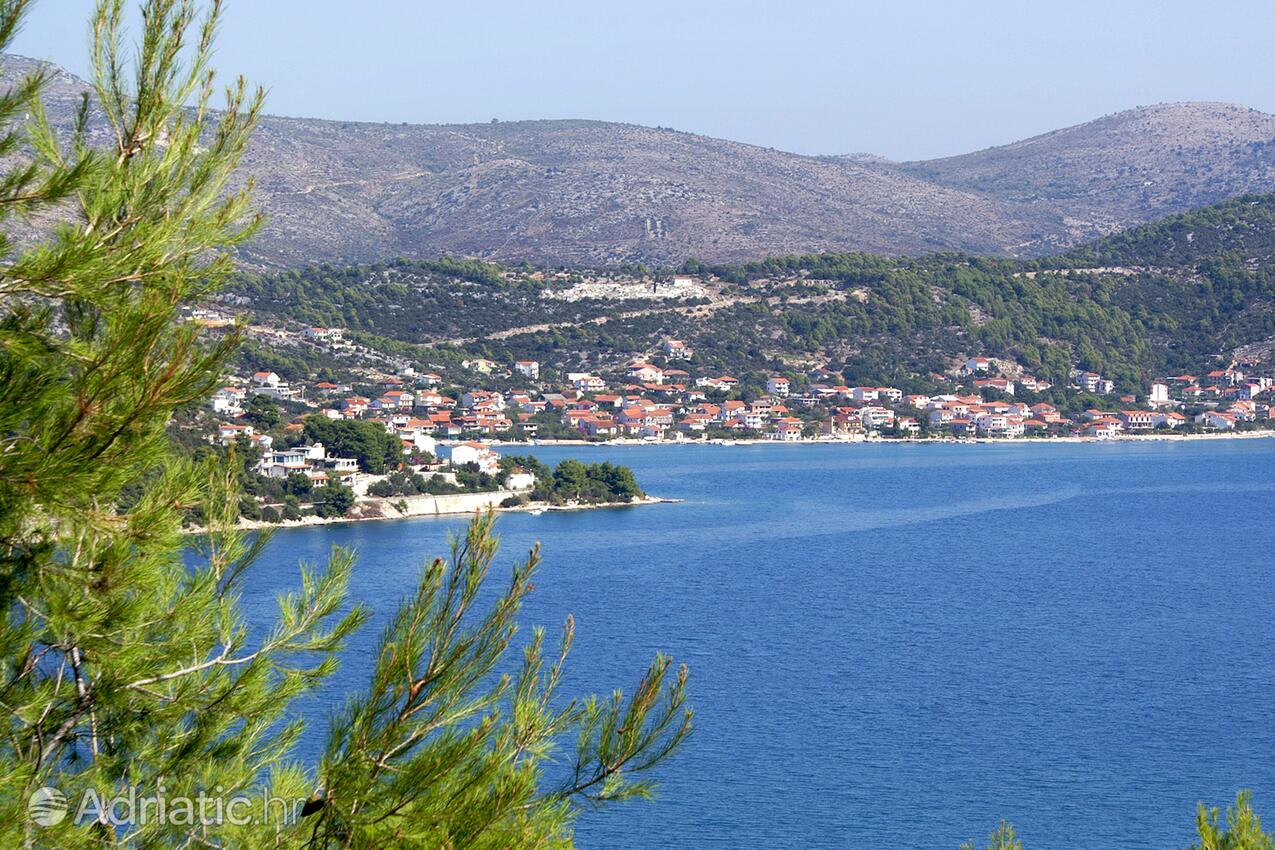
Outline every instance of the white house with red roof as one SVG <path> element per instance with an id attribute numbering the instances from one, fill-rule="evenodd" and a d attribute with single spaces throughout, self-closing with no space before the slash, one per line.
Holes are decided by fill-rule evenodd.
<path id="1" fill-rule="evenodd" d="M 595 414 L 579 423 L 580 430 L 590 436 L 611 436 L 618 432 L 619 426 L 614 418 L 609 414 Z"/>
<path id="2" fill-rule="evenodd" d="M 370 404 L 371 409 L 379 411 L 394 411 L 412 408 L 416 399 L 412 393 L 401 390 L 389 390 Z"/>
<path id="3" fill-rule="evenodd" d="M 425 390 L 415 394 L 415 407 L 427 409 L 431 409 L 454 406 L 454 400 L 443 396 L 437 392 L 432 390 Z"/>
<path id="4" fill-rule="evenodd" d="M 720 406 L 717 416 L 720 421 L 729 421 L 741 415 L 747 407 L 742 400 L 729 400 L 724 402 Z"/>
<path id="5" fill-rule="evenodd" d="M 724 375 L 719 377 L 704 377 L 696 380 L 696 386 L 726 391 L 730 391 L 738 384 L 738 380 L 730 376 Z"/>
<path id="6" fill-rule="evenodd" d="M 211 405 L 214 413 L 236 416 L 242 414 L 242 406 L 246 396 L 246 391 L 239 387 L 228 386 L 220 388 L 211 396 Z"/>
<path id="7" fill-rule="evenodd" d="M 306 339 L 312 342 L 339 342 L 343 340 L 343 329 L 335 328 L 312 327 L 302 330 L 302 336 Z"/>
<path id="8" fill-rule="evenodd" d="M 940 427 L 951 424 L 958 417 L 956 412 L 949 407 L 944 406 L 933 408 L 928 412 L 928 420 L 931 427 Z"/>
<path id="9" fill-rule="evenodd" d="M 1005 378 L 987 378 L 985 379 L 976 379 L 974 382 L 975 387 L 979 389 L 990 389 L 998 391 L 1008 395 L 1013 395 L 1015 391 L 1015 385 L 1013 381 Z"/>
<path id="10" fill-rule="evenodd" d="M 276 373 L 272 371 L 257 371 L 252 376 L 252 380 L 254 384 L 263 387 L 278 387 L 282 382 L 281 377 Z"/>
<path id="11" fill-rule="evenodd" d="M 793 418 L 785 418 L 778 421 L 772 438 L 781 442 L 796 442 L 801 440 L 803 433 L 804 426 L 800 419 Z"/>
<path id="12" fill-rule="evenodd" d="M 348 418 L 364 415 L 369 409 L 370 403 L 369 399 L 359 396 L 351 396 L 342 400 L 340 404 L 340 408 L 345 416 Z"/>
<path id="13" fill-rule="evenodd" d="M 472 463 L 476 464 L 480 470 L 493 475 L 497 473 L 500 456 L 491 446 L 478 442 L 470 441 L 440 447 L 440 453 L 453 467 L 460 467 Z"/>
<path id="14" fill-rule="evenodd" d="M 877 397 L 879 401 L 887 401 L 892 403 L 896 403 L 901 401 L 903 397 L 903 391 L 894 387 L 877 387 Z"/>
<path id="15" fill-rule="evenodd" d="M 233 443 L 240 437 L 250 437 L 256 433 L 254 427 L 248 424 L 232 423 L 219 423 L 218 428 L 218 439 L 221 443 L 226 444 Z"/>
<path id="16" fill-rule="evenodd" d="M 1029 392 L 1043 392 L 1051 388 L 1052 384 L 1049 382 L 1030 375 L 1024 375 L 1019 378 L 1018 383 L 1020 385 Z"/>
<path id="17" fill-rule="evenodd" d="M 490 409 L 499 411 L 505 409 L 505 400 L 500 393 L 483 390 L 470 390 L 463 394 L 460 401 L 463 407 L 473 409 Z"/>
<path id="18" fill-rule="evenodd" d="M 1024 432 L 1025 428 L 1021 417 L 1004 414 L 984 412 L 973 416 L 973 422 L 977 431 L 989 436 L 1006 437 L 1014 437 L 1021 436 Z"/>
<path id="19" fill-rule="evenodd" d="M 875 430 L 892 424 L 895 418 L 895 412 L 888 408 L 877 405 L 868 405 L 859 409 L 858 414 L 859 420 L 864 427 Z"/>
<path id="20" fill-rule="evenodd" d="M 1207 411 L 1196 416 L 1194 421 L 1208 428 L 1212 428 L 1218 430 L 1233 430 L 1237 424 L 1237 418 L 1231 414 L 1214 411 Z"/>
<path id="21" fill-rule="evenodd" d="M 1119 419 L 1112 417 L 1102 417 L 1091 420 L 1082 433 L 1086 436 L 1104 438 L 1114 437 L 1122 432 L 1123 428 L 1122 424 Z"/>
<path id="22" fill-rule="evenodd" d="M 1160 418 L 1154 411 L 1128 410 L 1122 410 L 1117 415 L 1125 430 L 1131 431 L 1140 430 L 1151 430 L 1155 428 Z"/>
<path id="23" fill-rule="evenodd" d="M 647 363 L 642 363 L 638 362 L 629 366 L 626 373 L 627 377 L 638 381 L 642 383 L 664 383 L 664 372 L 660 367 Z"/>
<path id="24" fill-rule="evenodd" d="M 576 374 L 571 383 L 575 389 L 587 392 L 593 393 L 602 391 L 606 389 L 606 382 L 601 378 L 595 375 L 589 374 Z"/>
<path id="25" fill-rule="evenodd" d="M 253 389 L 254 393 L 270 396 L 282 400 L 291 399 L 299 397 L 299 393 L 282 380 L 278 374 L 272 371 L 258 371 L 252 375 Z"/>
<path id="26" fill-rule="evenodd" d="M 680 359 L 689 359 L 692 355 L 692 351 L 682 340 L 670 339 L 666 339 L 663 344 L 663 350 L 666 357 L 671 360 Z"/>

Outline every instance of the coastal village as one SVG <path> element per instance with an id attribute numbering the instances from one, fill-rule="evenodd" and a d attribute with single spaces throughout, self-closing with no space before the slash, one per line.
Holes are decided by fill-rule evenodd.
<path id="1" fill-rule="evenodd" d="M 1137 435 L 1235 432 L 1270 427 L 1275 405 L 1275 378 L 1255 364 L 1236 363 L 1204 374 L 1167 376 L 1151 383 L 1142 394 L 1118 393 L 1114 382 L 1097 373 L 1075 369 L 1065 389 L 1068 397 L 1097 399 L 1093 406 L 1068 412 L 1040 398 L 1054 388 L 1013 362 L 972 356 L 929 378 L 950 390 L 923 396 L 890 386 L 846 386 L 828 369 L 767 376 L 764 386 L 750 390 L 729 374 L 695 374 L 687 368 L 693 354 L 681 340 L 666 339 L 657 355 L 610 372 L 547 374 L 541 363 L 525 359 L 503 364 L 478 358 L 461 364 L 468 381 L 445 380 L 443 374 L 402 363 L 392 370 L 367 370 L 355 380 L 290 383 L 268 369 L 232 378 L 213 394 L 210 405 L 217 418 L 217 440 L 227 444 L 243 440 L 261 452 L 255 471 L 270 478 L 301 472 L 320 486 L 334 479 L 360 483 L 360 496 L 376 478 L 362 473 L 354 458 L 329 456 L 321 444 L 275 445 L 275 437 L 254 426 L 245 415 L 254 397 L 265 397 L 296 412 L 282 434 L 301 435 L 306 417 L 373 422 L 400 441 L 405 456 L 426 460 L 416 468 L 435 475 L 464 467 L 495 476 L 500 462 L 499 443 L 581 441 L 685 442 L 690 441 L 850 441 L 888 439 L 1106 439 Z M 335 348 L 350 346 L 340 329 L 306 328 L 295 335 L 304 344 Z M 504 483 L 513 491 L 530 489 L 533 482 L 524 477 Z"/>

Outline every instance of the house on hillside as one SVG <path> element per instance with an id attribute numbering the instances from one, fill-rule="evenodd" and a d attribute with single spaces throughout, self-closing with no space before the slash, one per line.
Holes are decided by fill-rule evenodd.
<path id="1" fill-rule="evenodd" d="M 594 393 L 602 391 L 606 389 L 606 382 L 598 376 L 589 374 L 576 374 L 571 381 L 574 388 L 580 391 Z"/>
<path id="2" fill-rule="evenodd" d="M 629 366 L 626 373 L 628 378 L 636 380 L 641 383 L 651 383 L 662 384 L 664 381 L 664 372 L 660 367 L 647 363 L 635 363 Z"/>
<path id="3" fill-rule="evenodd" d="M 850 392 L 851 399 L 857 403 L 876 402 L 880 396 L 877 387 L 855 387 Z"/>
<path id="4" fill-rule="evenodd" d="M 964 363 L 962 369 L 968 375 L 989 373 L 993 367 L 993 362 L 990 358 L 982 357 L 970 357 Z"/>
<path id="5" fill-rule="evenodd" d="M 663 342 L 663 350 L 666 358 L 670 360 L 685 359 L 689 359 L 692 355 L 692 350 L 686 346 L 682 340 L 668 339 Z"/>
<path id="6" fill-rule="evenodd" d="M 1079 371 L 1074 377 L 1077 388 L 1087 392 L 1105 395 L 1114 392 L 1114 382 L 1104 378 L 1100 374 L 1087 371 Z"/>
<path id="7" fill-rule="evenodd" d="M 300 398 L 301 394 L 282 380 L 278 374 L 272 371 L 258 371 L 252 375 L 253 386 L 252 391 L 256 394 L 269 396 L 281 400 Z"/>
<path id="8" fill-rule="evenodd" d="M 489 374 L 497 368 L 498 364 L 490 360 L 482 358 L 462 361 L 462 366 L 482 374 Z"/>
<path id="9" fill-rule="evenodd" d="M 1015 385 L 1013 381 L 1003 378 L 987 378 L 985 379 L 976 379 L 974 382 L 975 387 L 980 390 L 987 389 L 998 391 L 1007 395 L 1014 395 L 1015 391 Z"/>
<path id="10" fill-rule="evenodd" d="M 211 400 L 212 409 L 215 414 L 224 414 L 232 416 L 239 416 L 242 412 L 242 406 L 246 396 L 246 392 L 243 388 L 228 386 L 219 389 L 212 395 Z"/>
<path id="11" fill-rule="evenodd" d="M 234 442 L 240 437 L 251 437 L 256 433 L 254 427 L 248 424 L 230 423 L 219 423 L 218 428 L 218 441 L 224 444 L 229 444 Z"/>
<path id="12" fill-rule="evenodd" d="M 367 398 L 359 396 L 352 396 L 346 398 L 341 401 L 340 406 L 341 411 L 347 418 L 351 418 L 364 415 L 369 410 L 370 402 Z"/>
<path id="13" fill-rule="evenodd" d="M 253 383 L 260 387 L 276 387 L 280 385 L 282 381 L 281 377 L 276 373 L 272 371 L 258 371 L 253 374 L 252 379 Z"/>
<path id="14" fill-rule="evenodd" d="M 769 394 L 781 397 L 788 397 L 790 390 L 790 382 L 788 378 L 781 376 L 772 376 L 767 379 L 766 389 Z"/>
<path id="15" fill-rule="evenodd" d="M 310 327 L 303 330 L 301 335 L 307 340 L 313 342 L 329 342 L 334 343 L 343 341 L 343 329 L 336 328 Z"/>

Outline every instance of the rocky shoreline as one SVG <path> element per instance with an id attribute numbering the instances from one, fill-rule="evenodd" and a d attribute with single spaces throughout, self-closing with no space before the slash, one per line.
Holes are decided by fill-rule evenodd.
<path id="1" fill-rule="evenodd" d="M 494 491 L 483 493 L 454 494 L 450 496 L 422 496 L 370 499 L 356 503 L 348 515 L 337 517 L 305 516 L 301 520 L 273 522 L 240 518 L 239 528 L 253 530 L 268 528 L 284 529 L 343 523 L 371 521 L 392 521 L 436 517 L 468 515 L 480 511 L 536 513 L 540 512 L 606 509 L 677 503 L 682 500 L 650 496 L 637 497 L 628 501 L 556 505 L 540 502 L 534 502 L 513 506 L 503 506 L 499 503 L 515 494 L 508 491 Z M 406 503 L 409 509 L 403 512 L 397 505 L 400 501 Z M 203 529 L 191 529 L 189 533 L 199 533 Z"/>

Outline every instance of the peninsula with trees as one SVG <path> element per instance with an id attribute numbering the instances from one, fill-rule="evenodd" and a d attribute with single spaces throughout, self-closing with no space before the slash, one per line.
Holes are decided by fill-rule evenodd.
<path id="1" fill-rule="evenodd" d="M 573 824 L 599 807 L 650 798 L 658 771 L 692 734 L 688 671 L 658 652 L 626 691 L 574 699 L 564 693 L 576 623 L 567 615 L 552 647 L 541 629 L 519 632 L 520 615 L 541 564 L 538 546 L 491 588 L 498 547 L 492 510 L 478 513 L 443 555 L 424 562 L 364 653 L 346 651 L 373 613 L 346 595 L 357 554 L 340 546 L 249 617 L 244 578 L 271 537 L 242 523 L 342 518 L 373 504 L 479 496 L 507 507 L 631 503 L 645 496 L 627 468 L 567 460 L 552 469 L 502 439 L 706 439 L 718 435 L 790 441 L 936 433 L 946 438 L 1199 430 L 1235 433 L 1270 421 L 1275 340 L 1275 197 L 1250 194 L 1038 260 L 944 252 L 913 257 L 828 252 L 729 264 L 681 258 L 667 266 L 511 264 L 439 257 L 281 271 L 244 267 L 263 222 L 241 169 L 262 122 L 263 92 L 235 80 L 216 104 L 211 62 L 222 6 L 186 0 L 143 0 L 139 43 L 128 46 L 124 2 L 99 0 L 90 27 L 91 86 L 67 100 L 64 77 L 31 63 L 0 92 L 0 254 L 0 440 L 0 694 L 0 836 L 7 847 L 467 848 L 501 850 L 573 847 Z M 208 790 L 243 795 L 242 818 L 66 818 L 67 798 L 101 790 L 203 800 Z M 1202 848 L 1271 848 L 1245 791 L 1225 817 L 1200 805 L 1196 824 Z M 321 717 L 312 700 L 342 661 L 346 699 Z M 29 0 L 0 0 L 0 51 L 21 27 Z M 1007 230 L 1038 245 L 1062 237 L 1033 216 Z M 987 839 L 990 850 L 1019 850 L 1015 830 L 1005 823 Z M 928 179 L 961 182 L 951 162 L 930 164 Z M 863 173 L 830 163 L 801 162 L 816 175 Z M 666 227 L 658 216 L 635 231 L 658 241 Z M 1262 162 L 1268 143 L 1251 142 L 1237 156 Z M 321 737 L 317 753 L 299 745 L 308 726 Z M 1142 211 L 1163 209 L 1163 199 L 1142 196 Z"/>
<path id="2" fill-rule="evenodd" d="M 1275 196 L 1248 196 L 1132 230 L 1043 261 L 1009 261 L 952 255 L 905 259 L 839 254 L 778 258 L 735 267 L 686 263 L 681 269 L 535 270 L 456 259 L 238 276 L 225 295 L 187 310 L 186 320 L 214 336 L 247 325 L 235 367 L 205 406 L 173 424 L 186 438 L 235 445 L 266 475 L 276 453 L 317 441 L 334 429 L 353 429 L 389 450 L 347 471 L 384 476 L 387 457 L 433 478 L 427 488 L 466 488 L 473 478 L 440 477 L 430 464 L 453 450 L 497 452 L 499 442 L 772 440 L 783 442 L 877 439 L 1107 439 L 1120 437 L 1263 433 L 1271 428 L 1275 397 Z M 310 473 L 317 484 L 336 472 L 330 466 Z M 470 337 L 456 337 L 471 316 Z"/>

